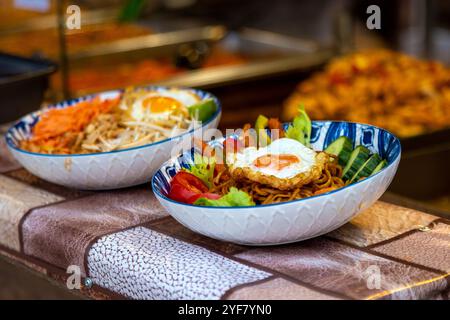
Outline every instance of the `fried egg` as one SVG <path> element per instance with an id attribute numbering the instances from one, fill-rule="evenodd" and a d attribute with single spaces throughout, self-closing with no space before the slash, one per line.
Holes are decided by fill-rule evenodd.
<path id="1" fill-rule="evenodd" d="M 274 141 L 268 146 L 259 148 L 251 147 L 246 148 L 237 153 L 227 155 L 227 161 L 231 175 L 237 180 L 246 179 L 268 185 L 281 190 L 292 189 L 308 183 L 319 178 L 323 169 L 325 162 L 330 158 L 324 153 L 318 153 L 302 144 L 296 140 L 287 138 L 282 138 Z"/>
<path id="2" fill-rule="evenodd" d="M 140 94 L 131 104 L 125 107 L 128 111 L 131 118 L 137 121 L 141 121 L 144 119 L 148 119 L 163 120 L 168 118 L 168 116 L 174 112 L 183 108 L 187 108 L 201 101 L 200 97 L 194 93 L 186 90 L 172 89 L 171 90 L 161 91 L 150 91 Z"/>

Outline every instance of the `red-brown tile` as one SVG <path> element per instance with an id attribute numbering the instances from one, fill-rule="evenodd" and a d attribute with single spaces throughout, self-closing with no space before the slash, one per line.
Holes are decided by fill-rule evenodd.
<path id="1" fill-rule="evenodd" d="M 51 264 L 64 269 L 69 265 L 79 265 L 84 273 L 84 257 L 85 251 L 90 242 L 102 235 L 114 232 L 166 216 L 166 211 L 162 208 L 149 188 L 140 187 L 108 192 L 102 192 L 89 196 L 34 210 L 24 220 L 22 229 L 24 253 L 41 259 Z"/>
<path id="2" fill-rule="evenodd" d="M 445 272 L 450 272 L 450 225 L 443 223 L 435 223 L 429 228 L 421 229 L 424 231 L 418 231 L 390 242 L 385 243 L 374 247 L 373 250 L 386 255 L 405 260 Z"/>
<path id="3" fill-rule="evenodd" d="M 348 246 L 337 242 L 321 238 L 302 242 L 298 244 L 254 249 L 235 255 L 238 257 L 251 262 L 277 271 L 316 287 L 359 299 L 382 298 L 398 298 L 403 299 L 426 298 L 438 291 L 446 289 L 447 283 L 439 274 L 383 258 Z M 436 279 L 421 285 L 417 284 L 431 279 Z"/>
<path id="4" fill-rule="evenodd" d="M 274 278 L 260 283 L 248 284 L 240 288 L 233 289 L 233 291 L 228 294 L 226 298 L 228 300 L 334 300 L 339 299 L 334 296 L 325 294 L 317 291 L 281 278 Z"/>
<path id="5" fill-rule="evenodd" d="M 418 211 L 378 201 L 374 205 L 357 216 L 351 221 L 340 228 L 328 234 L 328 236 L 344 241 L 348 243 L 362 247 L 368 246 L 392 238 L 409 231 L 428 224 L 437 219 L 437 217 Z"/>
<path id="6" fill-rule="evenodd" d="M 2 175 L 0 175 L 0 244 L 17 251 L 20 251 L 20 246 L 19 225 L 21 220 L 26 213 L 33 208 L 46 205 L 64 200 L 64 198 L 46 191 L 36 188 Z"/>
<path id="7" fill-rule="evenodd" d="M 79 190 L 71 189 L 48 182 L 37 177 L 29 172 L 25 169 L 20 169 L 12 171 L 5 174 L 7 176 L 30 185 L 37 188 L 42 189 L 65 198 L 67 199 L 71 199 L 92 194 L 94 193 L 91 191 L 83 191 Z"/>

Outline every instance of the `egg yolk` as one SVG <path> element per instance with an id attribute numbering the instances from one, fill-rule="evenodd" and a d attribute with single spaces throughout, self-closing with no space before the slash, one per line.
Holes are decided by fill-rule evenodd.
<path id="1" fill-rule="evenodd" d="M 297 156 L 288 154 L 267 154 L 261 156 L 254 160 L 253 164 L 259 168 L 271 168 L 279 171 L 286 167 L 290 166 L 292 164 L 301 162 Z"/>
<path id="2" fill-rule="evenodd" d="M 181 108 L 182 104 L 178 101 L 173 98 L 169 97 L 149 97 L 145 99 L 144 99 L 142 103 L 142 104 L 144 108 L 148 108 L 152 113 L 156 113 L 171 112 Z"/>

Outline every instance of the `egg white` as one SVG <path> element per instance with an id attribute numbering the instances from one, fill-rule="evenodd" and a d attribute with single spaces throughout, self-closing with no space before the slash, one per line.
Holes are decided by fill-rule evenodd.
<path id="1" fill-rule="evenodd" d="M 253 171 L 269 176 L 274 176 L 281 179 L 291 178 L 301 173 L 309 171 L 316 162 L 316 152 L 296 140 L 287 138 L 282 138 L 274 141 L 268 146 L 259 148 L 251 147 L 246 148 L 237 153 L 234 153 L 227 155 L 227 162 L 234 168 L 249 168 Z M 280 170 L 269 167 L 257 167 L 252 163 L 259 157 L 268 154 L 276 155 L 279 154 L 286 154 L 293 155 L 300 159 L 299 163 L 294 163 Z"/>
<path id="2" fill-rule="evenodd" d="M 138 121 L 145 119 L 150 119 L 163 120 L 167 119 L 171 113 L 170 111 L 165 112 L 153 113 L 147 108 L 143 107 L 143 101 L 148 98 L 153 97 L 168 97 L 177 100 L 182 106 L 189 107 L 201 101 L 200 97 L 194 93 L 186 90 L 170 89 L 172 90 L 160 91 L 149 91 L 148 94 L 142 96 L 134 102 L 130 109 L 130 116 L 134 119 Z"/>
<path id="3" fill-rule="evenodd" d="M 201 98 L 196 94 L 190 91 L 178 89 L 170 89 L 170 90 L 155 92 L 151 93 L 148 97 L 154 96 L 165 97 L 169 97 L 174 99 L 181 103 L 184 107 L 189 107 L 201 101 Z"/>

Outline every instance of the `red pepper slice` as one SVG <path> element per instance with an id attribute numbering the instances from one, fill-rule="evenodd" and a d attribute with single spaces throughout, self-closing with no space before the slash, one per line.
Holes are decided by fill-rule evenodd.
<path id="1" fill-rule="evenodd" d="M 236 153 L 240 151 L 244 146 L 242 142 L 238 140 L 231 137 L 228 137 L 228 138 L 224 140 L 223 145 L 224 150 L 226 151 L 230 151 Z"/>

